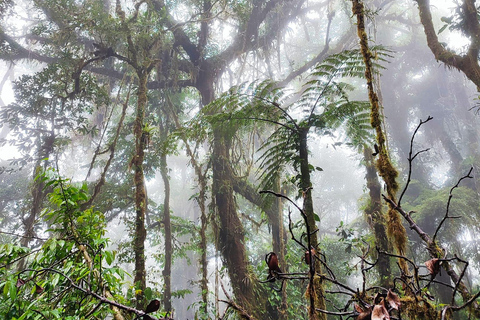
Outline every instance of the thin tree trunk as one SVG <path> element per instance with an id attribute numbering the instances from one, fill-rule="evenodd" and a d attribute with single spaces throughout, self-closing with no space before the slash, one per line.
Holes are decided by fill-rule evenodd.
<path id="1" fill-rule="evenodd" d="M 381 186 L 377 174 L 371 149 L 365 146 L 364 151 L 364 155 L 366 174 L 367 188 L 369 189 L 370 203 L 364 212 L 367 220 L 375 236 L 375 245 L 382 251 L 387 252 L 391 252 L 391 247 L 387 237 L 386 224 L 386 217 L 382 210 L 381 191 Z M 376 266 L 380 276 L 379 285 L 383 287 L 390 287 L 392 280 L 391 275 L 390 260 L 387 255 L 379 255 Z"/>
<path id="2" fill-rule="evenodd" d="M 207 317 L 208 313 L 208 272 L 207 249 L 207 238 L 206 233 L 208 224 L 206 212 L 206 199 L 207 181 L 201 167 L 196 160 L 195 156 L 188 143 L 187 139 L 182 135 L 181 137 L 185 145 L 187 154 L 190 158 L 190 161 L 196 173 L 199 191 L 197 201 L 201 214 L 200 220 L 201 224 L 199 233 L 200 237 L 200 248 L 201 252 L 200 261 L 200 265 L 202 276 L 200 283 L 202 302 L 200 306 L 200 312 L 203 317 Z M 173 106 L 167 95 L 167 102 L 170 108 L 170 113 L 172 116 L 176 127 L 179 131 L 181 128 L 178 118 L 174 111 Z"/>
<path id="3" fill-rule="evenodd" d="M 164 289 L 163 296 L 164 308 L 166 312 L 170 312 L 172 308 L 171 301 L 171 279 L 172 257 L 172 235 L 171 228 L 170 205 L 170 187 L 166 155 L 163 151 L 160 158 L 160 170 L 161 174 L 164 184 L 164 191 L 163 218 L 163 222 L 165 234 L 165 264 L 164 269 L 162 273 L 164 280 Z"/>
<path id="4" fill-rule="evenodd" d="M 32 200 L 28 217 L 23 221 L 25 228 L 24 237 L 21 238 L 20 245 L 27 248 L 32 239 L 35 234 L 34 227 L 36 219 L 41 210 L 42 203 L 45 197 L 46 193 L 44 190 L 44 184 L 41 178 L 36 180 L 35 179 L 48 164 L 48 161 L 42 160 L 47 158 L 52 154 L 54 149 L 55 135 L 52 131 L 46 138 L 38 137 L 39 143 L 38 141 L 37 159 L 32 176 L 33 183 L 31 191 L 32 193 Z M 24 260 L 22 260 L 19 266 L 19 268 L 23 269 L 23 264 Z M 45 164 L 42 166 L 42 161 Z"/>
<path id="5" fill-rule="evenodd" d="M 394 202 L 396 202 L 396 194 L 398 190 L 398 184 L 396 180 L 398 173 L 396 169 L 391 162 L 386 145 L 386 137 L 383 131 L 381 114 L 379 100 L 373 85 L 373 79 L 374 71 L 372 65 L 372 59 L 373 55 L 369 48 L 364 19 L 364 6 L 362 1 L 356 0 L 352 0 L 352 12 L 357 18 L 357 32 L 360 44 L 360 48 L 365 64 L 365 75 L 371 107 L 371 124 L 376 134 L 376 139 L 379 150 L 376 166 L 379 174 L 385 182 L 388 196 Z M 402 223 L 400 216 L 393 206 L 389 205 L 387 225 L 387 231 L 398 254 L 404 255 L 406 251 L 407 239 L 407 234 L 405 228 Z M 406 275 L 410 274 L 409 268 L 405 259 L 399 259 L 398 262 L 402 270 Z"/>
<path id="6" fill-rule="evenodd" d="M 286 262 L 286 248 L 284 239 L 286 238 L 284 226 L 283 221 L 283 203 L 282 198 L 275 196 L 272 210 L 275 215 L 271 218 L 272 232 L 272 243 L 273 251 L 278 253 L 279 262 L 282 267 L 284 272 L 288 273 L 288 266 Z M 278 320 L 287 320 L 288 318 L 287 310 L 288 306 L 287 303 L 287 299 L 286 286 L 288 285 L 288 281 L 285 281 L 282 287 L 281 296 L 281 304 L 278 311 L 279 311 Z M 274 191 L 281 193 L 281 186 L 280 179 L 277 179 Z"/>
<path id="7" fill-rule="evenodd" d="M 208 314 L 208 272 L 207 249 L 207 243 L 206 230 L 208 225 L 206 211 L 205 203 L 206 191 L 206 182 L 204 176 L 199 176 L 199 189 L 198 203 L 201 213 L 200 243 L 201 256 L 200 260 L 200 264 L 202 273 L 202 277 L 200 282 L 200 286 L 202 299 L 202 304 L 200 307 L 201 314 L 206 318 Z"/>
<path id="8" fill-rule="evenodd" d="M 299 143 L 300 170 L 301 176 L 300 186 L 303 193 L 303 210 L 306 216 L 308 245 L 318 251 L 318 242 L 317 229 L 313 204 L 310 172 L 308 154 L 307 139 L 309 128 L 300 128 L 299 135 L 300 140 Z M 311 320 L 326 320 L 326 315 L 323 313 L 318 313 L 316 309 L 326 310 L 323 282 L 321 278 L 317 275 L 322 273 L 321 263 L 316 259 L 311 259 L 312 261 L 310 268 L 310 281 L 309 286 L 307 289 L 307 295 L 310 299 L 309 318 Z"/>
<path id="9" fill-rule="evenodd" d="M 160 157 L 160 170 L 164 186 L 163 220 L 163 223 L 165 235 L 165 265 L 162 274 L 164 279 L 163 294 L 163 298 L 164 308 L 166 312 L 171 312 L 172 308 L 172 304 L 171 300 L 172 296 L 171 280 L 172 266 L 172 254 L 173 256 L 172 243 L 171 218 L 170 213 L 170 184 L 168 172 L 167 157 L 165 150 L 162 150 Z M 161 145 L 163 145 L 165 140 L 168 135 L 170 122 L 165 106 L 159 110 L 159 119 L 165 118 L 164 123 L 161 120 L 159 126 L 161 138 Z"/>
<path id="10" fill-rule="evenodd" d="M 145 250 L 146 231 L 145 226 L 145 216 L 147 208 L 147 202 L 144 173 L 143 168 L 144 157 L 145 141 L 142 137 L 144 133 L 143 130 L 144 124 L 145 110 L 147 102 L 147 85 L 148 73 L 143 70 L 137 70 L 139 85 L 138 83 L 136 116 L 134 125 L 135 147 L 135 154 L 132 160 L 134 171 L 135 199 L 135 210 L 136 214 L 135 223 L 134 246 L 135 266 L 135 273 L 134 280 L 136 291 L 136 307 L 142 310 L 145 304 L 144 297 L 144 292 L 146 288 Z"/>

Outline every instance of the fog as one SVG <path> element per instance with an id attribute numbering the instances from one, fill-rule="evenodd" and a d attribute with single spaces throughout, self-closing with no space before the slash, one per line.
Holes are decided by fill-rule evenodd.
<path id="1" fill-rule="evenodd" d="M 370 109 L 338 114 L 339 121 L 326 119 L 330 105 L 370 100 L 365 76 L 335 77 L 341 68 L 315 69 L 334 55 L 352 51 L 356 56 L 341 66 L 359 65 L 355 72 L 364 68 L 359 47 L 357 23 L 350 1 L 224 1 L 18 1 L 0 3 L 0 180 L 0 242 L 45 252 L 46 238 L 73 239 L 65 224 L 46 219 L 46 213 L 56 211 L 47 178 L 34 180 L 38 173 L 49 168 L 79 188 L 84 184 L 92 200 L 79 203 L 77 212 L 98 211 L 105 224 L 105 233 L 91 244 L 102 260 L 101 249 L 114 252 L 114 265 L 126 273 L 112 293 L 118 303 L 141 310 L 139 299 L 149 288 L 149 299 L 161 299 L 162 306 L 156 316 L 178 319 L 236 319 L 252 312 L 252 320 L 262 314 L 248 296 L 267 295 L 264 302 L 274 310 L 263 318 L 308 319 L 308 268 L 303 263 L 307 241 L 303 211 L 310 187 L 319 257 L 345 283 L 355 289 L 367 285 L 382 287 L 376 269 L 366 281 L 362 274 L 363 262 L 377 259 L 374 223 L 368 212 L 373 202 L 372 183 L 380 185 L 380 194 L 388 198 L 390 185 L 377 172 L 373 181 L 366 178 L 378 156 L 368 160 L 380 143 L 370 124 Z M 416 1 L 374 1 L 365 1 L 366 30 L 375 66 L 374 86 L 380 102 L 386 153 L 398 172 L 397 198 L 409 182 L 401 206 L 445 251 L 444 259 L 459 257 L 470 263 L 467 271 L 459 261 L 454 266 L 473 295 L 479 284 L 478 233 L 480 212 L 478 177 L 480 126 L 477 86 L 460 67 L 437 60 L 429 47 Z M 471 52 L 475 34 L 465 26 L 464 14 L 455 1 L 433 1 L 430 7 L 439 44 L 452 55 L 464 56 Z M 412 225 L 402 219 L 409 240 L 406 252 L 391 251 L 414 260 L 423 276 L 429 277 L 424 262 L 432 258 Z M 310 185 L 304 189 L 299 155 L 288 132 L 307 128 Z M 449 290 L 427 284 L 436 304 L 464 303 L 455 283 L 444 274 Z M 13 266 L 5 257 L 2 282 L 22 276 L 22 267 L 55 269 L 58 265 L 44 266 L 32 257 Z M 43 309 L 56 308 L 74 317 L 81 316 L 61 304 L 68 304 L 55 289 L 46 286 L 50 298 L 37 296 Z M 294 279 L 272 281 L 265 254 L 281 247 L 280 268 Z M 332 294 L 326 306 L 330 311 L 355 312 L 350 309 L 362 299 Z M 134 287 L 139 278 L 139 220 L 145 229 L 144 255 L 145 286 Z M 268 188 L 286 197 L 275 212 L 275 196 L 257 193 Z M 316 79 L 329 90 L 315 91 L 307 83 Z M 0 314 L 13 312 L 6 306 L 12 297 L 5 293 Z M 141 77 L 145 73 L 145 105 L 141 106 Z M 138 204 L 140 186 L 145 187 L 145 204 Z M 267 150 L 273 150 L 286 157 L 269 159 Z M 391 272 L 400 277 L 400 264 L 391 263 Z M 95 249 L 102 237 L 110 240 L 105 248 Z M 101 307 L 97 319 L 108 317 L 108 308 Z M 91 311 L 78 298 L 65 297 Z M 49 279 L 30 274 L 40 284 Z M 381 211 L 388 212 L 387 202 L 382 198 Z M 94 228 L 101 229 L 101 223 L 91 217 Z M 353 126 L 366 135 L 352 135 Z M 460 310 L 458 319 L 466 319 L 466 310 Z M 392 281 L 404 295 L 409 291 Z M 202 278 L 209 292 L 202 294 Z M 275 81 L 274 90 L 263 81 Z M 318 96 L 310 98 L 306 87 Z M 105 286 L 95 291 L 105 295 Z M 326 291 L 335 291 L 335 282 Z M 239 260 L 243 267 L 234 270 Z"/>

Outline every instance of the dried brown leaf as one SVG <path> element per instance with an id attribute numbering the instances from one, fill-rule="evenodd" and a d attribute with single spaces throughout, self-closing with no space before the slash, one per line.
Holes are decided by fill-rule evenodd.
<path id="1" fill-rule="evenodd" d="M 439 272 L 440 270 L 440 264 L 439 259 L 435 258 L 434 258 L 425 262 L 425 264 L 430 274 L 435 277 Z"/>
<path id="2" fill-rule="evenodd" d="M 35 286 L 35 293 L 37 294 L 41 294 L 44 290 L 44 288 L 37 284 Z"/>
<path id="3" fill-rule="evenodd" d="M 16 283 L 16 287 L 18 288 L 24 285 L 25 284 L 25 280 L 21 279 L 22 278 L 18 278 Z"/>
<path id="4" fill-rule="evenodd" d="M 363 308 L 358 305 L 359 304 L 354 304 L 354 309 L 359 313 L 360 313 L 364 312 Z"/>
<path id="5" fill-rule="evenodd" d="M 391 308 L 398 310 L 399 306 L 400 308 L 401 302 L 399 296 L 395 293 L 389 289 L 386 299 Z"/>
<path id="6" fill-rule="evenodd" d="M 367 310 L 367 311 L 362 312 L 357 316 L 356 320 L 369 320 L 373 319 L 371 317 L 371 310 Z"/>
<path id="7" fill-rule="evenodd" d="M 371 317 L 371 320 L 390 320 L 390 316 L 387 310 L 384 305 L 384 301 L 382 300 L 380 304 L 375 305 L 375 306 L 373 309 Z"/>

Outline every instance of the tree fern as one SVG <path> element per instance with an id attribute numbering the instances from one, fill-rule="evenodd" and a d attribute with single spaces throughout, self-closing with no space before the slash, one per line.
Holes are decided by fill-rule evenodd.
<path id="1" fill-rule="evenodd" d="M 325 135 L 338 128 L 343 128 L 348 144 L 357 148 L 372 142 L 372 130 L 370 126 L 369 102 L 349 100 L 349 94 L 356 88 L 350 83 L 346 82 L 344 78 L 363 77 L 365 69 L 362 56 L 358 50 L 349 50 L 328 57 L 314 68 L 308 81 L 296 93 L 280 87 L 277 83 L 270 80 L 259 82 L 246 83 L 232 88 L 218 99 L 205 107 L 195 121 L 206 121 L 210 125 L 201 127 L 221 127 L 233 134 L 241 130 L 250 130 L 252 125 L 262 123 L 274 128 L 259 150 L 261 155 L 258 161 L 260 172 L 261 188 L 271 188 L 276 180 L 285 170 L 286 166 L 292 166 L 298 174 L 299 168 L 299 148 L 301 131 L 313 129 L 320 135 Z M 391 52 L 378 46 L 375 50 L 377 58 L 376 70 L 382 69 L 380 63 L 387 60 Z"/>

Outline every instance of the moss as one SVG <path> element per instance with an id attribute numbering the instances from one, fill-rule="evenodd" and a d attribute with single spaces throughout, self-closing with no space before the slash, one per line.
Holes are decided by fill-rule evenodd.
<path id="1" fill-rule="evenodd" d="M 390 238 L 393 238 L 395 247 L 399 253 L 403 255 L 406 251 L 407 239 L 406 231 L 401 221 L 400 215 L 392 208 L 390 208 L 387 214 L 388 215 L 387 224 L 387 232 Z M 403 259 L 400 260 L 404 261 Z"/>
<path id="2" fill-rule="evenodd" d="M 371 126 L 375 129 L 377 142 L 380 151 L 376 166 L 380 176 L 382 177 L 386 185 L 388 196 L 392 201 L 396 202 L 396 193 L 398 189 L 398 184 L 396 180 L 398 173 L 391 162 L 386 147 L 385 135 L 382 128 L 382 117 L 380 111 L 379 100 L 373 86 L 373 76 L 371 59 L 372 55 L 368 47 L 368 39 L 365 31 L 364 14 L 364 10 L 363 3 L 359 1 L 353 1 L 352 10 L 357 17 L 357 31 L 360 42 L 361 51 L 364 59 L 366 68 L 365 73 L 371 106 Z M 387 223 L 387 233 L 393 241 L 393 245 L 400 254 L 403 254 L 405 251 L 407 239 L 406 231 L 401 222 L 399 214 L 390 206 Z M 408 267 L 402 258 L 399 262 L 404 272 L 408 274 Z"/>
<path id="3" fill-rule="evenodd" d="M 429 320 L 434 320 L 441 319 L 441 315 L 439 311 L 438 311 L 426 300 L 420 297 L 405 296 L 401 300 L 402 305 L 401 310 L 402 315 L 407 315 L 408 319 Z"/>

